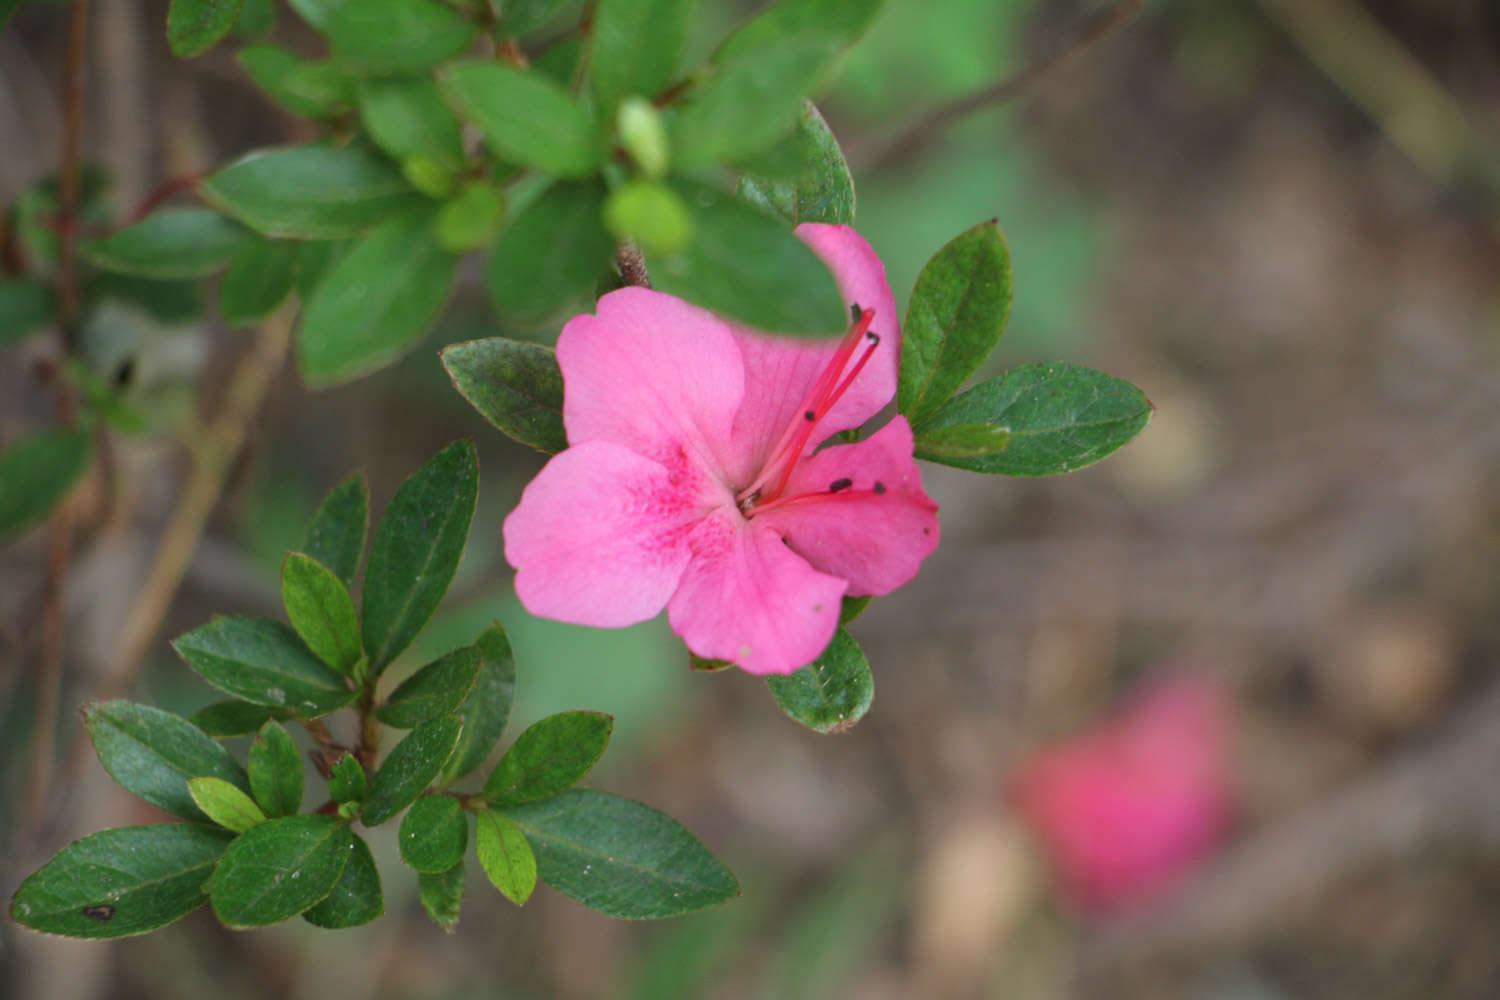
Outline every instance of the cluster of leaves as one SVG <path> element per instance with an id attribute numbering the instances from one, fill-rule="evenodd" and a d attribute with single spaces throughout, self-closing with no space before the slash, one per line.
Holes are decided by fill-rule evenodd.
<path id="1" fill-rule="evenodd" d="M 369 848 L 352 824 L 374 827 L 404 814 L 398 834 L 401 859 L 418 873 L 421 901 L 436 922 L 450 927 L 458 918 L 471 833 L 480 866 L 493 884 L 517 905 L 527 901 L 538 879 L 604 913 L 625 918 L 664 917 L 713 905 L 739 894 L 734 877 L 687 830 L 657 810 L 608 793 L 572 788 L 601 758 L 613 721 L 602 713 L 575 710 L 544 718 L 518 736 L 478 789 L 458 792 L 450 786 L 485 763 L 509 717 L 517 669 L 504 631 L 494 624 L 474 641 L 420 668 L 382 698 L 377 681 L 435 611 L 456 570 L 475 507 L 478 479 L 474 446 L 466 440 L 447 447 L 401 487 L 373 533 L 358 613 L 351 594 L 367 535 L 367 492 L 358 475 L 335 487 L 319 510 L 300 550 L 283 563 L 282 592 L 289 623 L 246 617 L 221 617 L 174 640 L 176 651 L 206 681 L 232 697 L 186 719 L 146 705 L 117 700 L 86 706 L 86 726 L 102 765 L 123 788 L 187 822 L 104 830 L 66 847 L 18 888 L 10 907 L 14 920 L 39 930 L 96 939 L 159 929 L 208 902 L 224 925 L 244 929 L 301 917 L 322 928 L 365 924 L 385 912 L 380 876 Z M 327 799 L 303 814 L 305 765 L 288 726 L 305 728 L 315 740 L 310 756 L 327 784 Z M 324 718 L 345 708 L 356 709 L 359 739 L 351 748 L 335 741 Z M 378 763 L 375 746 L 382 724 L 406 733 Z M 218 740 L 253 736 L 244 766 Z"/>

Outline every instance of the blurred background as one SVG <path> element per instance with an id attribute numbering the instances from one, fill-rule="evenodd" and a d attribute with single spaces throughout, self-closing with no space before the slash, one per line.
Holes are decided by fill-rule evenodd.
<path id="1" fill-rule="evenodd" d="M 295 922 L 251 934 L 223 931 L 204 911 L 148 937 L 104 945 L 50 939 L 0 923 L 0 994 L 29 1000 L 168 997 L 465 1000 L 608 998 L 1478 998 L 1500 996 L 1500 363 L 1500 8 L 1488 0 L 1156 0 L 1118 30 L 1080 46 L 1099 5 L 1028 0 L 893 0 L 821 103 L 856 172 L 859 228 L 883 257 L 902 305 L 924 260 L 965 227 L 995 216 L 1011 240 L 1016 306 L 991 373 L 1024 361 L 1070 359 L 1128 378 L 1154 399 L 1157 417 L 1141 438 L 1101 465 L 1063 478 L 1024 482 L 925 468 L 945 538 L 914 584 L 881 602 L 853 628 L 876 672 L 876 707 L 851 733 L 820 738 L 783 717 L 760 681 L 736 671 L 698 676 L 663 623 L 604 633 L 529 619 L 512 598 L 499 527 L 542 458 L 493 432 L 449 386 L 434 349 L 476 336 L 556 333 L 497 329 L 473 274 L 429 343 L 378 376 L 312 395 L 285 371 L 252 432 L 132 695 L 186 713 L 215 698 L 164 643 L 216 612 L 279 614 L 277 569 L 325 490 L 356 467 L 368 470 L 377 512 L 403 478 L 454 437 L 474 436 L 484 470 L 479 512 L 455 589 L 407 669 L 502 620 L 517 651 L 520 684 L 511 733 L 550 711 L 587 707 L 616 715 L 614 746 L 589 783 L 641 799 L 678 817 L 739 875 L 745 896 L 718 910 L 656 924 L 618 923 L 543 888 L 519 911 L 474 874 L 456 934 L 428 921 L 388 828 L 371 832 L 385 882 L 388 916 L 364 928 L 329 934 Z M 91 756 L 72 757 L 82 726 L 72 707 L 100 693 L 104 669 L 183 473 L 183 452 L 164 435 L 120 440 L 113 503 L 92 482 L 71 580 L 57 769 L 70 783 L 35 838 L 21 831 L 38 693 L 34 636 L 46 543 L 38 530 L 0 552 L 0 887 L 6 892 L 67 839 L 161 816 L 114 787 Z M 87 158 L 113 174 L 113 204 L 124 211 L 166 180 L 307 132 L 258 93 L 225 46 L 189 62 L 169 56 L 162 1 L 95 2 L 85 130 Z M 25 6 L 0 36 L 0 205 L 56 167 L 67 6 Z M 140 393 L 158 413 L 207 411 L 245 337 L 201 320 L 134 328 Z M 0 434 L 7 440 L 47 421 L 51 401 L 24 349 L 0 356 Z M 934 109 L 1064 51 L 1072 54 L 1011 99 L 901 140 Z M 699 53 L 755 5 L 705 1 Z M 308 52 L 314 37 L 282 7 L 275 38 Z"/>

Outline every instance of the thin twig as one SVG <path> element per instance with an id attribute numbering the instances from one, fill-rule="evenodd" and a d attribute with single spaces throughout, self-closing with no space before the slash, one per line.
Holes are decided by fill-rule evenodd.
<path id="1" fill-rule="evenodd" d="M 626 285 L 650 288 L 651 284 L 645 260 L 639 249 L 630 244 L 623 244 L 617 249 L 616 261 L 622 280 Z"/>

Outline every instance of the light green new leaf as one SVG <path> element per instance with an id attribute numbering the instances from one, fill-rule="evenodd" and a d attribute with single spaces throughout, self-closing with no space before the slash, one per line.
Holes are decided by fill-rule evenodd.
<path id="1" fill-rule="evenodd" d="M 221 778 L 244 792 L 250 792 L 247 776 L 238 762 L 223 747 L 185 719 L 153 707 L 120 700 L 88 704 L 83 711 L 87 732 L 104 769 L 121 787 L 161 809 L 188 820 L 201 821 L 206 817 L 189 792 L 188 780 L 199 777 Z"/>
<path id="2" fill-rule="evenodd" d="M 248 242 L 250 235 L 243 227 L 216 211 L 199 208 L 163 208 L 104 238 L 85 242 L 80 247 L 81 254 L 98 268 L 114 272 L 157 279 L 197 278 L 212 274 L 226 267 L 237 252 Z"/>
<path id="3" fill-rule="evenodd" d="M 563 177 L 586 176 L 595 172 L 602 161 L 603 151 L 593 119 L 563 88 L 536 73 L 529 73 L 496 63 L 475 61 L 449 66 L 443 75 L 448 93 L 463 115 L 482 129 L 489 145 L 501 159 Z"/>
<path id="4" fill-rule="evenodd" d="M 360 628 L 354 604 L 346 587 L 337 574 L 313 558 L 293 551 L 287 555 L 282 568 L 282 598 L 289 618 L 295 630 L 307 645 L 324 663 L 343 674 L 351 674 L 362 653 Z"/>
<path id="5" fill-rule="evenodd" d="M 235 833 L 242 833 L 265 821 L 267 817 L 251 797 L 234 785 L 222 779 L 210 777 L 189 778 L 187 784 L 190 795 L 199 808 L 215 823 Z"/>
<path id="6" fill-rule="evenodd" d="M 440 352 L 440 359 L 459 393 L 490 423 L 515 440 L 549 454 L 568 447 L 562 419 L 563 382 L 553 349 L 544 345 L 498 337 L 450 345 Z"/>
<path id="7" fill-rule="evenodd" d="M 538 862 L 524 832 L 508 817 L 485 809 L 476 814 L 476 851 L 482 867 L 492 884 L 514 903 L 521 906 L 531 897 L 538 877 Z"/>

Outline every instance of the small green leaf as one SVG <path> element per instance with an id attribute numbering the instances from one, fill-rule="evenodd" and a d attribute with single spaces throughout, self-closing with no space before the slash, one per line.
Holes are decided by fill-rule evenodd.
<path id="1" fill-rule="evenodd" d="M 563 450 L 568 444 L 562 418 L 563 380 L 553 349 L 544 345 L 498 337 L 449 345 L 439 355 L 456 389 L 494 426 L 515 440 L 549 454 Z"/>
<path id="2" fill-rule="evenodd" d="M 839 145 L 817 108 L 810 102 L 804 102 L 802 117 L 789 140 L 796 170 L 791 179 L 783 180 L 747 175 L 741 179 L 739 193 L 748 201 L 778 213 L 794 225 L 806 222 L 853 225 L 855 217 L 855 193 L 852 177 Z"/>
<path id="3" fill-rule="evenodd" d="M 112 300 L 127 303 L 143 310 L 152 318 L 168 326 L 182 325 L 199 319 L 205 312 L 202 281 L 195 279 L 169 280 L 157 280 L 116 273 L 100 271 L 90 276 L 85 283 L 85 300 L 96 303 Z"/>
<path id="4" fill-rule="evenodd" d="M 375 532 L 363 589 L 362 611 L 364 642 L 373 676 L 377 676 L 412 640 L 438 606 L 455 573 L 476 507 L 478 484 L 477 456 L 472 441 L 464 440 L 449 445 L 398 489 Z"/>
<path id="5" fill-rule="evenodd" d="M 450 795 L 434 795 L 418 799 L 408 811 L 401 824 L 399 838 L 401 857 L 411 867 L 426 874 L 439 874 L 462 862 L 468 843 L 468 823 L 466 815 L 458 800 Z"/>
<path id="6" fill-rule="evenodd" d="M 8 540 L 43 519 L 69 492 L 91 465 L 93 457 L 93 436 L 85 430 L 55 429 L 33 434 L 13 444 L 0 455 L 0 542 Z"/>
<path id="7" fill-rule="evenodd" d="M 590 78 L 595 107 L 603 119 L 612 116 L 616 102 L 630 95 L 654 97 L 671 82 L 679 64 L 689 36 L 697 6 L 696 0 L 601 0 L 595 11 L 592 30 L 594 46 Z"/>
<path id="8" fill-rule="evenodd" d="M 196 56 L 214 46 L 228 34 L 239 18 L 245 0 L 171 0 L 167 24 L 169 44 L 174 54 L 182 59 Z"/>
<path id="9" fill-rule="evenodd" d="M 532 318 L 548 315 L 590 292 L 614 252 L 614 244 L 604 228 L 601 214 L 605 196 L 604 187 L 596 182 L 558 182 L 527 204 L 512 218 L 489 257 L 486 273 L 489 290 L 498 310 L 504 315 Z"/>
<path id="10" fill-rule="evenodd" d="M 479 30 L 463 13 L 435 0 L 359 0 L 338 6 L 327 19 L 326 28 L 334 59 L 357 72 L 371 74 L 408 74 L 420 72 L 460 54 L 472 44 Z"/>
<path id="11" fill-rule="evenodd" d="M 670 161 L 670 142 L 662 113 L 650 101 L 638 96 L 629 96 L 620 102 L 616 116 L 616 130 L 620 143 L 646 178 L 657 179 L 665 175 Z"/>
<path id="12" fill-rule="evenodd" d="M 348 688 L 345 678 L 328 667 L 310 652 L 291 628 L 271 620 L 242 617 L 219 618 L 174 640 L 172 646 L 186 662 L 210 684 L 245 701 L 291 710 L 308 717 L 326 714 L 352 701 L 355 693 Z"/>
<path id="13" fill-rule="evenodd" d="M 368 794 L 367 778 L 356 757 L 346 752 L 334 764 L 331 770 L 329 780 L 330 795 L 338 803 L 359 803 L 364 801 Z"/>
<path id="14" fill-rule="evenodd" d="M 212 704 L 198 711 L 189 720 L 209 736 L 218 739 L 255 734 L 269 720 L 290 718 L 293 713 L 282 709 L 231 699 Z"/>
<path id="15" fill-rule="evenodd" d="M 295 814 L 300 810 L 304 787 L 304 771 L 298 748 L 289 733 L 275 719 L 266 721 L 259 730 L 249 750 L 249 782 L 254 798 L 266 815 L 276 817 Z"/>
<path id="16" fill-rule="evenodd" d="M 79 249 L 84 257 L 96 266 L 109 271 L 151 278 L 170 279 L 204 277 L 223 269 L 248 240 L 249 235 L 243 227 L 215 211 L 201 208 L 163 208 L 104 238 L 83 243 Z"/>
<path id="17" fill-rule="evenodd" d="M 354 87 L 348 76 L 330 62 L 304 60 L 288 49 L 272 44 L 247 45 L 238 51 L 237 58 L 247 75 L 279 105 L 297 117 L 320 119 L 331 118 L 346 112 L 354 104 Z"/>
<path id="18" fill-rule="evenodd" d="M 662 918 L 706 908 L 739 895 L 739 887 L 732 874 L 690 832 L 665 814 L 631 800 L 597 791 L 573 789 L 549 799 L 505 809 L 503 815 L 520 826 L 535 853 L 540 878 L 554 888 L 601 913 L 627 919 Z"/>
<path id="19" fill-rule="evenodd" d="M 333 12 L 350 0 L 287 0 L 288 5 L 309 25 L 320 33 L 326 33 L 327 26 Z"/>
<path id="20" fill-rule="evenodd" d="M 831 336 L 845 331 L 848 319 L 839 289 L 827 265 L 781 221 L 738 199 L 706 187 L 682 185 L 679 189 L 693 217 L 694 241 L 685 251 L 650 261 L 653 286 L 762 331 Z"/>
<path id="21" fill-rule="evenodd" d="M 839 623 L 840 627 L 846 626 L 860 617 L 874 598 L 869 595 L 858 597 L 850 597 L 846 596 L 842 599 Z"/>
<path id="22" fill-rule="evenodd" d="M 611 192 L 604 206 L 604 216 L 607 227 L 621 242 L 633 242 L 646 254 L 671 254 L 681 251 L 691 243 L 693 234 L 692 220 L 678 195 L 666 184 L 646 179 L 633 179 Z"/>
<path id="23" fill-rule="evenodd" d="M 323 240 L 348 238 L 387 218 L 404 207 L 420 203 L 421 198 L 391 162 L 360 146 L 337 147 L 312 145 L 259 150 L 246 155 L 200 182 L 201 196 L 254 229 L 268 236 Z"/>
<path id="24" fill-rule="evenodd" d="M 915 450 L 929 460 L 948 461 L 977 458 L 994 455 L 1005 450 L 1010 445 L 1011 433 L 1008 428 L 985 424 L 964 424 L 924 431 L 915 441 Z"/>
<path id="25" fill-rule="evenodd" d="M 435 83 L 427 78 L 367 79 L 358 85 L 358 99 L 361 122 L 375 143 L 398 160 L 419 156 L 430 158 L 452 171 L 461 170 L 466 160 L 460 126 Z"/>
<path id="26" fill-rule="evenodd" d="M 460 112 L 484 132 L 489 147 L 503 160 L 564 177 L 580 177 L 595 173 L 603 158 L 598 130 L 589 114 L 562 87 L 535 73 L 528 73 L 489 61 L 470 61 L 449 66 L 444 74 L 447 90 Z"/>
<path id="27" fill-rule="evenodd" d="M 613 717 L 602 713 L 589 711 L 572 711 L 549 716 L 532 725 L 516 740 L 487 780 L 484 793 L 491 802 L 499 806 L 519 804 L 553 796 L 571 787 L 590 770 L 602 755 L 612 731 Z"/>
<path id="28" fill-rule="evenodd" d="M 108 829 L 69 844 L 21 884 L 11 901 L 10 914 L 17 923 L 44 932 L 82 938 L 112 938 L 141 934 L 168 925 L 208 902 L 207 882 L 231 838 L 225 830 L 181 823 Z"/>
<path id="29" fill-rule="evenodd" d="M 903 324 L 897 408 L 916 426 L 927 420 L 945 403 L 991 352 L 1004 329 L 1012 298 L 1009 252 L 998 225 L 992 220 L 969 229 L 939 250 L 924 267 L 917 280 Z"/>
<path id="30" fill-rule="evenodd" d="M 240 835 L 229 845 L 213 874 L 209 889 L 214 912 L 220 921 L 233 929 L 262 926 L 284 921 L 308 909 L 328 896 L 339 880 L 352 851 L 349 828 L 343 820 L 327 815 L 300 815 L 269 820 Z"/>
<path id="31" fill-rule="evenodd" d="M 508 721 L 514 697 L 516 666 L 504 628 L 495 622 L 473 643 L 482 655 L 481 668 L 475 683 L 457 712 L 464 722 L 458 745 L 443 771 L 443 783 L 447 784 L 477 768 L 487 757 L 498 741 Z"/>
<path id="32" fill-rule="evenodd" d="M 283 302 L 293 287 L 298 264 L 299 248 L 297 243 L 251 237 L 235 252 L 220 286 L 220 314 L 225 323 L 231 326 L 249 326 L 261 320 Z"/>
<path id="33" fill-rule="evenodd" d="M 450 253 L 459 254 L 479 249 L 493 242 L 500 229 L 505 214 L 505 202 L 501 192 L 488 183 L 476 182 L 464 185 L 455 196 L 442 206 L 437 223 L 437 243 Z"/>
<path id="34" fill-rule="evenodd" d="M 734 31 L 713 54 L 713 62 L 722 63 L 759 57 L 785 43 L 788 38 L 812 38 L 834 47 L 849 47 L 863 35 L 883 7 L 885 0 L 781 0 Z"/>
<path id="35" fill-rule="evenodd" d="M 33 280 L 0 280 L 0 347 L 17 342 L 55 322 L 57 310 L 55 289 L 51 284 Z"/>
<path id="36" fill-rule="evenodd" d="M 506 816 L 487 810 L 483 810 L 476 814 L 476 851 L 482 867 L 492 884 L 514 903 L 521 906 L 531 897 L 538 877 L 538 861 L 522 829 Z"/>
<path id="37" fill-rule="evenodd" d="M 703 673 L 716 673 L 730 668 L 735 665 L 732 661 L 700 657 L 696 654 L 689 652 L 689 666 L 691 670 Z"/>
<path id="38" fill-rule="evenodd" d="M 362 816 L 362 822 L 372 827 L 388 820 L 415 801 L 440 773 L 455 749 L 463 721 L 455 716 L 444 716 L 424 723 L 412 730 L 391 752 L 375 773 Z"/>
<path id="39" fill-rule="evenodd" d="M 250 38 L 264 38 L 275 28 L 277 13 L 275 0 L 244 0 L 240 16 L 235 31 L 238 36 Z"/>
<path id="40" fill-rule="evenodd" d="M 434 875 L 425 873 L 419 875 L 419 897 L 422 905 L 434 922 L 450 932 L 458 921 L 465 882 L 465 867 L 461 861 L 444 873 Z"/>
<path id="41" fill-rule="evenodd" d="M 335 572 L 309 556 L 294 552 L 287 554 L 282 567 L 282 597 L 290 622 L 309 649 L 326 664 L 342 674 L 350 675 L 362 654 L 360 627 L 353 601 L 345 585 Z"/>
<path id="42" fill-rule="evenodd" d="M 187 786 L 194 803 L 215 823 L 236 833 L 242 833 L 265 821 L 267 817 L 253 799 L 231 783 L 218 778 L 208 777 L 188 779 Z"/>
<path id="43" fill-rule="evenodd" d="M 325 386 L 361 376 L 388 364 L 411 348 L 437 318 L 450 295 L 456 275 L 457 259 L 437 244 L 434 228 L 438 206 L 427 204 L 399 213 L 358 239 L 322 280 L 308 302 L 298 331 L 297 350 L 300 371 L 311 385 Z"/>
<path id="44" fill-rule="evenodd" d="M 340 929 L 362 925 L 382 916 L 385 911 L 382 889 L 378 869 L 368 844 L 351 830 L 348 835 L 350 842 L 348 860 L 332 890 L 325 898 L 303 913 L 303 918 L 313 925 L 327 929 Z"/>
<path id="45" fill-rule="evenodd" d="M 154 707 L 118 700 L 90 704 L 84 708 L 85 726 L 104 769 L 121 787 L 150 803 L 184 819 L 200 821 L 206 818 L 188 790 L 188 779 L 200 777 L 221 778 L 245 792 L 251 790 L 245 772 L 224 747 L 184 719 Z"/>
<path id="46" fill-rule="evenodd" d="M 304 303 L 309 300 L 327 273 L 349 249 L 352 240 L 333 241 L 306 241 L 301 243 L 298 258 L 298 266 L 295 284 L 298 296 Z"/>
<path id="47" fill-rule="evenodd" d="M 359 472 L 343 480 L 330 491 L 316 513 L 307 533 L 298 549 L 333 570 L 346 586 L 351 586 L 358 569 L 368 527 L 368 487 L 363 473 Z"/>
<path id="48" fill-rule="evenodd" d="M 410 729 L 433 718 L 456 712 L 472 689 L 480 672 L 482 657 L 476 646 L 458 648 L 422 668 L 401 684 L 375 713 L 381 721 L 396 728 Z"/>
<path id="49" fill-rule="evenodd" d="M 948 402 L 917 428 L 918 440 L 949 428 L 975 424 L 987 424 L 1010 431 L 1010 445 L 999 453 L 964 458 L 925 453 L 919 443 L 916 456 L 976 472 L 1018 476 L 1043 476 L 1073 471 L 1099 461 L 1129 441 L 1145 427 L 1152 415 L 1152 405 L 1143 392 L 1124 380 L 1080 366 L 1060 363 L 1027 365 L 979 385 Z"/>
<path id="50" fill-rule="evenodd" d="M 768 685 L 778 704 L 790 718 L 815 731 L 826 734 L 841 732 L 850 728 L 866 714 L 873 700 L 874 692 L 873 680 L 866 657 L 853 638 L 840 628 L 828 648 L 813 663 L 790 675 L 768 677 Z"/>

